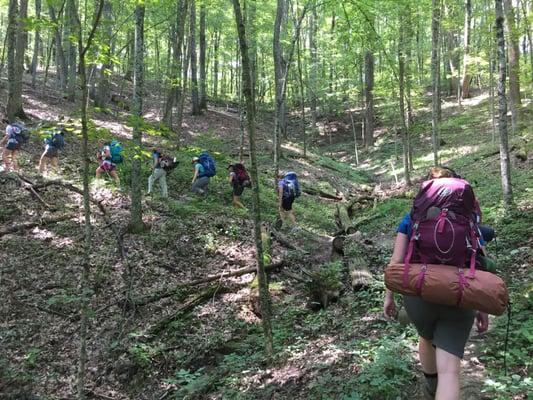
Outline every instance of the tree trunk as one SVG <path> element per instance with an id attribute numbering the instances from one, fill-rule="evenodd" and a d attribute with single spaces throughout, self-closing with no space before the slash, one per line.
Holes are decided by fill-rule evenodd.
<path id="1" fill-rule="evenodd" d="M 309 36 L 310 54 L 311 61 L 310 70 L 310 91 L 311 127 L 311 134 L 314 138 L 316 134 L 317 126 L 317 80 L 318 58 L 316 35 L 317 35 L 317 7 L 316 0 L 312 0 L 311 3 L 312 10 L 310 18 Z"/>
<path id="2" fill-rule="evenodd" d="M 301 133 L 303 141 L 303 157 L 306 158 L 307 156 L 307 136 L 306 132 L 305 109 L 305 102 L 304 85 L 302 68 L 301 55 L 301 38 L 299 35 L 297 45 L 297 59 L 298 77 L 300 93 L 300 98 L 301 124 Z"/>
<path id="3" fill-rule="evenodd" d="M 506 80 L 506 65 L 505 42 L 503 29 L 504 21 L 504 17 L 502 4 L 502 0 L 495 0 L 496 20 L 496 31 L 499 73 L 498 89 L 499 109 L 499 118 L 500 150 L 500 163 L 504 206 L 507 212 L 511 209 L 513 202 L 509 153 L 508 144 L 507 119 L 507 111 L 506 88 L 505 84 Z"/>
<path id="4" fill-rule="evenodd" d="M 61 37 L 62 37 L 59 20 L 56 16 L 54 7 L 49 3 L 49 15 L 51 20 L 53 24 L 54 38 L 55 47 L 56 65 L 56 73 L 59 84 L 62 91 L 66 91 L 67 81 L 67 67 Z"/>
<path id="5" fill-rule="evenodd" d="M 409 151 L 408 130 L 406 120 L 405 103 L 404 99 L 405 93 L 405 50 L 406 45 L 405 34 L 407 27 L 402 21 L 406 21 L 407 16 L 404 14 L 400 16 L 399 37 L 398 52 L 399 74 L 399 98 L 400 124 L 402 132 L 403 156 L 404 173 L 406 186 L 411 186 L 409 162 Z"/>
<path id="6" fill-rule="evenodd" d="M 168 92 L 163 118 L 163 122 L 169 127 L 172 127 L 172 114 L 174 105 L 178 97 L 178 93 L 183 93 L 182 64 L 183 66 L 182 54 L 186 17 L 187 16 L 188 4 L 187 0 L 177 0 L 177 10 L 176 31 L 176 35 L 173 41 L 173 57 L 171 71 L 170 88 Z M 177 128 L 180 129 L 181 125 Z"/>
<path id="7" fill-rule="evenodd" d="M 110 98 L 110 89 L 109 74 L 112 66 L 111 59 L 111 47 L 113 19 L 112 12 L 112 6 L 109 0 L 104 0 L 103 11 L 103 41 L 108 46 L 103 46 L 102 51 L 103 60 L 102 65 L 98 70 L 98 84 L 94 102 L 94 106 L 105 108 Z"/>
<path id="8" fill-rule="evenodd" d="M 285 4 L 285 0 L 277 0 L 276 18 L 274 26 L 273 43 L 274 74 L 275 78 L 275 122 L 273 139 L 274 163 L 275 174 L 277 175 L 279 168 L 279 159 L 281 155 L 281 143 L 280 143 L 283 131 L 284 115 L 283 81 L 284 63 L 281 42 L 281 31 L 284 18 Z"/>
<path id="9" fill-rule="evenodd" d="M 526 10 L 526 0 L 521 0 L 521 6 L 523 15 L 524 27 L 526 35 L 528 40 L 529 48 L 530 73 L 530 82 L 533 87 L 533 42 L 530 22 L 529 21 L 530 16 L 529 16 Z M 532 10 L 530 8 L 530 15 Z"/>
<path id="10" fill-rule="evenodd" d="M 8 99 L 6 109 L 7 118 L 10 122 L 17 118 L 25 119 L 26 115 L 23 109 L 22 98 L 24 63 L 24 56 L 27 44 L 27 30 L 24 24 L 27 17 L 27 8 L 28 4 L 27 0 L 20 0 L 19 5 L 17 0 L 10 0 L 8 13 L 9 17 L 8 36 Z"/>
<path id="11" fill-rule="evenodd" d="M 68 70 L 67 77 L 67 97 L 69 101 L 74 102 L 76 94 L 76 72 L 77 68 L 76 57 L 76 50 L 75 43 L 71 40 L 76 34 L 76 20 L 77 9 L 75 0 L 67 0 L 66 7 L 65 20 L 68 26 L 66 38 L 65 36 L 67 55 L 67 66 Z"/>
<path id="12" fill-rule="evenodd" d="M 432 140 L 434 161 L 434 165 L 439 165 L 439 160 L 438 153 L 439 149 L 438 134 L 438 122 L 439 104 L 440 100 L 439 95 L 440 90 L 439 85 L 439 44 L 440 10 L 440 0 L 432 0 L 432 44 L 431 67 L 432 91 Z"/>
<path id="13" fill-rule="evenodd" d="M 254 222 L 254 233 L 256 245 L 258 278 L 259 286 L 260 303 L 263 329 L 265 337 L 265 349 L 267 357 L 270 360 L 273 354 L 273 343 L 271 321 L 271 304 L 270 297 L 263 259 L 263 249 L 261 237 L 261 214 L 258 179 L 258 170 L 255 143 L 255 126 L 254 103 L 251 70 L 244 23 L 240 6 L 239 0 L 232 0 L 233 4 L 242 58 L 243 86 L 247 107 L 247 122 L 250 147 L 251 165 L 252 193 Z"/>
<path id="14" fill-rule="evenodd" d="M 142 124 L 143 113 L 142 112 L 143 103 L 144 65 L 144 23 L 145 9 L 144 2 L 138 1 L 135 10 L 135 41 L 134 64 L 133 91 L 132 107 L 134 123 L 132 136 L 134 145 L 138 152 L 132 159 L 131 176 L 131 210 L 129 228 L 130 232 L 140 232 L 144 230 L 145 226 L 142 219 L 142 198 L 141 187 L 142 183 L 141 176 Z"/>
<path id="15" fill-rule="evenodd" d="M 507 51 L 508 61 L 509 87 L 509 93 L 512 122 L 512 131 L 517 132 L 519 121 L 520 123 L 520 108 L 521 104 L 520 89 L 520 66 L 519 57 L 520 53 L 519 46 L 519 40 L 520 34 L 516 26 L 514 11 L 511 0 L 503 0 L 503 4 L 505 13 L 506 28 L 508 40 L 508 47 Z"/>
<path id="16" fill-rule="evenodd" d="M 219 59 L 218 61 L 219 54 L 220 32 L 221 31 L 216 31 L 214 36 L 214 42 L 213 59 L 214 57 L 213 66 L 213 98 L 216 100 L 218 97 L 218 85 L 219 63 Z"/>
<path id="17" fill-rule="evenodd" d="M 196 0 L 191 0 L 190 17 L 190 23 L 189 27 L 190 29 L 189 44 L 190 52 L 191 74 L 191 97 L 192 115 L 201 115 L 200 103 L 199 102 L 198 83 L 197 64 L 196 41 Z"/>
<path id="18" fill-rule="evenodd" d="M 461 86 L 462 98 L 465 99 L 470 97 L 470 85 L 471 77 L 469 73 L 469 68 L 471 33 L 472 7 L 471 0 L 465 0 L 465 9 L 464 32 L 464 40 L 463 45 L 464 49 L 463 60 L 463 65 L 461 81 Z"/>
<path id="19" fill-rule="evenodd" d="M 87 115 L 88 97 L 88 88 L 87 83 L 85 55 L 90 48 L 94 37 L 94 34 L 99 23 L 103 6 L 103 0 L 100 0 L 95 19 L 84 48 L 82 37 L 83 33 L 81 25 L 77 16 L 77 9 L 74 21 L 78 40 L 78 49 L 81 91 L 82 92 L 81 123 L 83 168 L 83 198 L 84 220 L 84 248 L 83 267 L 80 281 L 81 307 L 79 357 L 77 383 L 77 396 L 78 400 L 85 400 L 85 372 L 87 356 L 86 345 L 87 335 L 89 323 L 89 313 L 90 291 L 88 287 L 89 282 L 92 235 L 91 217 L 89 184 L 90 164 L 88 148 L 88 119 Z"/>
<path id="20" fill-rule="evenodd" d="M 374 56 L 370 50 L 365 51 L 364 67 L 365 85 L 364 91 L 365 95 L 365 115 L 364 144 L 367 149 L 374 145 L 374 104 L 373 97 L 374 75 Z"/>
<path id="21" fill-rule="evenodd" d="M 200 53 L 199 57 L 200 65 L 200 96 L 199 105 L 201 110 L 207 110 L 207 102 L 206 87 L 207 83 L 206 68 L 206 14 L 205 3 L 202 3 L 200 10 L 200 34 L 199 39 Z"/>
<path id="22" fill-rule="evenodd" d="M 39 55 L 41 51 L 41 45 L 40 26 L 41 25 L 37 24 L 35 31 L 33 54 L 31 66 L 32 82 L 32 87 L 35 87 L 36 83 L 38 64 L 39 66 Z M 41 9 L 42 7 L 41 0 L 35 0 L 35 15 L 37 20 L 39 20 L 41 16 Z"/>

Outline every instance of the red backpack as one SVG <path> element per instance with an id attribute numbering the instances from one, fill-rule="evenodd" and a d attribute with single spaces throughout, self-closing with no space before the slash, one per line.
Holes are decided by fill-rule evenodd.
<path id="1" fill-rule="evenodd" d="M 474 275 L 476 264 L 476 255 L 479 245 L 479 236 L 475 214 L 477 202 L 472 188 L 466 180 L 458 178 L 439 178 L 423 182 L 421 189 L 414 200 L 411 216 L 412 224 L 412 233 L 404 263 L 408 267 L 409 263 L 438 264 L 452 265 L 461 268 L 470 268 L 470 276 Z"/>
<path id="2" fill-rule="evenodd" d="M 247 187 L 251 186 L 251 180 L 249 175 L 244 165 L 240 163 L 236 163 L 238 164 L 234 164 L 233 169 L 236 175 L 238 183 L 242 186 Z"/>

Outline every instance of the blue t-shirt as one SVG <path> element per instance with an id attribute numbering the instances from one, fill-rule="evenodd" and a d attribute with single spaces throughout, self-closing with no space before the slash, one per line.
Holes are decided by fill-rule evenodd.
<path id="1" fill-rule="evenodd" d="M 203 165 L 199 162 L 195 164 L 195 168 L 198 172 L 198 177 L 203 177 L 204 173 L 205 173 L 205 169 Z"/>
<path id="2" fill-rule="evenodd" d="M 402 233 L 407 235 L 410 240 L 412 233 L 412 221 L 410 215 L 410 213 L 407 213 L 402 220 L 399 225 L 396 231 L 398 233 Z M 483 246 L 487 243 L 483 240 L 483 238 L 480 231 L 480 239 L 479 241 L 481 246 Z"/>

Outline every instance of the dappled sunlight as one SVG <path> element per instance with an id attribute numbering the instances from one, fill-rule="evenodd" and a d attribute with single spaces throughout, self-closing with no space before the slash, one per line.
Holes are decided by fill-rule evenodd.
<path id="1" fill-rule="evenodd" d="M 461 99 L 461 104 L 464 108 L 465 106 L 474 107 L 480 105 L 483 101 L 488 101 L 490 98 L 488 93 L 484 93 L 477 96 L 475 96 L 465 99 Z M 448 100 L 448 101 L 444 100 L 441 106 L 442 110 L 446 110 L 458 107 L 458 104 L 456 100 L 452 101 Z"/>
<path id="2" fill-rule="evenodd" d="M 68 247 L 74 244 L 74 240 L 69 237 L 62 237 L 57 235 L 49 230 L 36 227 L 31 232 L 32 238 L 46 242 L 48 245 L 56 248 L 61 249 L 65 247 Z"/>

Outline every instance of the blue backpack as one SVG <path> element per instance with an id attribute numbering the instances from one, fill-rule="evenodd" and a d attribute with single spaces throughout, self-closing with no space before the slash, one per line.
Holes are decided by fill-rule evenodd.
<path id="1" fill-rule="evenodd" d="M 296 172 L 288 172 L 283 179 L 283 198 L 295 197 L 299 197 L 301 194 L 300 186 L 298 180 Z"/>
<path id="2" fill-rule="evenodd" d="M 202 177 L 212 177 L 216 175 L 216 164 L 214 160 L 209 154 L 208 152 L 204 152 L 200 154 L 198 162 L 203 166 L 204 170 L 204 172 L 199 176 Z"/>
<path id="3" fill-rule="evenodd" d="M 19 123 L 12 123 L 6 127 L 6 132 L 8 135 L 8 140 L 6 146 L 7 150 L 18 150 L 22 144 L 24 144 L 28 139 L 28 130 L 23 124 Z"/>
<path id="4" fill-rule="evenodd" d="M 54 131 L 49 131 L 47 132 L 50 136 L 45 139 L 45 144 L 46 144 L 60 150 L 64 147 L 65 143 L 63 134 L 61 131 L 53 130 Z"/>
<path id="5" fill-rule="evenodd" d="M 110 144 L 110 146 L 111 162 L 115 164 L 119 164 L 123 162 L 124 158 L 122 154 L 123 152 L 123 147 L 120 142 L 114 139 Z"/>

